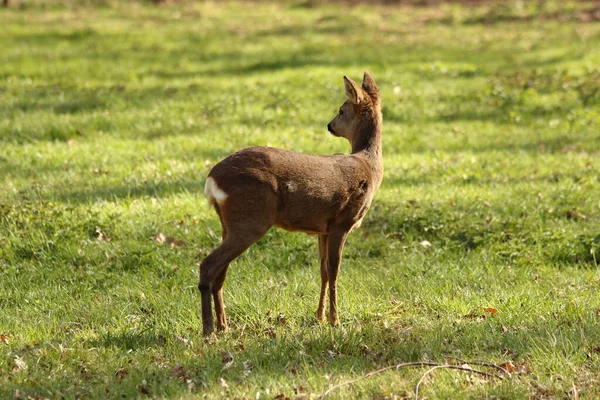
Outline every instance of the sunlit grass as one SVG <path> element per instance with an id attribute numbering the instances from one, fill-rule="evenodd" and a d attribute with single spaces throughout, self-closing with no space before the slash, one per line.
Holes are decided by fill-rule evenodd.
<path id="1" fill-rule="evenodd" d="M 472 7 L 414 7 L 319 5 L 310 2 L 268 3 L 190 3 L 159 7 L 144 3 L 107 2 L 93 7 L 65 2 L 42 6 L 37 1 L 0 12 L 0 258 L 0 396 L 83 397 L 219 397 L 272 398 L 280 394 L 292 397 L 323 393 L 329 386 L 393 363 L 460 358 L 518 365 L 525 371 L 497 382 L 446 370 L 432 376 L 420 393 L 430 398 L 598 397 L 599 378 L 600 148 L 600 24 L 589 20 L 590 4 L 551 2 L 513 2 Z M 359 79 L 366 68 L 375 76 L 383 94 L 385 178 L 362 228 L 351 235 L 344 253 L 339 289 L 341 328 L 319 325 L 314 317 L 319 289 L 317 238 L 273 230 L 231 265 L 224 289 L 231 330 L 206 342 L 201 336 L 197 262 L 220 241 L 220 224 L 202 196 L 205 175 L 218 160 L 247 145 L 267 145 L 320 154 L 348 152 L 348 144 L 327 134 L 326 126 L 344 99 L 342 75 Z M 408 369 L 379 375 L 333 393 L 334 397 L 394 398 L 411 395 L 423 369 Z M 159 232 L 178 241 L 173 247 L 154 239 Z M 233 364 L 223 364 L 223 352 L 233 355 Z M 493 316 L 482 307 L 498 309 Z"/>

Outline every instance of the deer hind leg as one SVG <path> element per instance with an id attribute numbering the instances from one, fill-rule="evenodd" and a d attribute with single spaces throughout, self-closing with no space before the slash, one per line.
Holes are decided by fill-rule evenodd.
<path id="1" fill-rule="evenodd" d="M 320 263 L 321 282 L 321 286 L 319 302 L 318 308 L 316 314 L 317 319 L 321 322 L 324 322 L 325 318 L 324 314 L 326 294 L 327 290 L 329 277 L 328 276 L 328 251 L 327 247 L 328 237 L 327 235 L 319 235 L 318 240 L 319 245 Z"/>
<path id="2" fill-rule="evenodd" d="M 337 232 L 329 235 L 327 248 L 328 252 L 328 267 L 329 289 L 329 298 L 330 302 L 329 315 L 329 321 L 332 326 L 338 326 L 339 323 L 337 309 L 337 280 L 343 247 L 347 237 L 348 232 Z"/>
<path id="3" fill-rule="evenodd" d="M 230 262 L 238 256 L 252 244 L 252 242 L 238 242 L 230 234 L 224 241 L 203 260 L 200 266 L 200 281 L 198 287 L 201 293 L 203 331 L 204 335 L 212 333 L 214 329 L 211 302 L 211 297 L 216 278 L 224 274 Z M 222 304 L 222 297 L 220 302 Z"/>
<path id="4" fill-rule="evenodd" d="M 247 203 L 248 197 L 239 199 L 229 198 L 226 203 L 215 207 L 220 218 L 223 229 L 223 242 L 203 260 L 200 266 L 200 281 L 198 286 L 201 293 L 203 330 L 205 335 L 212 333 L 214 329 L 211 302 L 211 294 L 214 299 L 218 328 L 223 330 L 227 327 L 223 301 L 223 285 L 229 264 L 249 247 L 263 236 L 273 224 L 273 216 L 269 213 L 271 200 L 263 198 L 259 201 Z M 244 210 L 243 214 L 232 210 Z M 255 206 L 247 207 L 248 203 Z"/>
<path id="5" fill-rule="evenodd" d="M 259 233 L 257 232 L 251 235 L 247 233 L 239 235 L 230 232 L 220 245 L 207 256 L 202 262 L 200 266 L 200 281 L 198 287 L 201 293 L 203 332 L 206 336 L 214 331 L 212 310 L 211 307 L 211 294 L 214 298 L 218 329 L 226 329 L 226 321 L 222 294 L 223 286 L 229 264 L 255 242 L 265 234 L 269 227 Z"/>

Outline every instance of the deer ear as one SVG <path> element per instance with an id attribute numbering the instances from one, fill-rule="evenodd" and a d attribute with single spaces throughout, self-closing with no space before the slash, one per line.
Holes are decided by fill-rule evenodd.
<path id="1" fill-rule="evenodd" d="M 363 78 L 362 87 L 369 95 L 369 96 L 375 100 L 377 100 L 379 96 L 379 89 L 374 79 L 371 74 L 367 71 L 365 71 L 364 74 Z"/>
<path id="2" fill-rule="evenodd" d="M 343 79 L 344 79 L 345 91 L 348 98 L 353 104 L 357 105 L 361 103 L 362 99 L 362 91 L 355 82 L 348 78 L 349 77 L 344 76 Z"/>

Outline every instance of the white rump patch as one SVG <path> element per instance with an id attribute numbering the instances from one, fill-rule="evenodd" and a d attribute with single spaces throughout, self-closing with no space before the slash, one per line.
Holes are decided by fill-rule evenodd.
<path id="1" fill-rule="evenodd" d="M 208 177 L 205 184 L 205 193 L 210 203 L 216 202 L 220 205 L 227 199 L 228 195 L 223 190 L 219 188 L 216 182 L 212 177 Z"/>

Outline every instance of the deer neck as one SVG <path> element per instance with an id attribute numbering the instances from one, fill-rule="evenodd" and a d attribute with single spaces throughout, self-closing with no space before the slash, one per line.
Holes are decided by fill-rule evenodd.
<path id="1" fill-rule="evenodd" d="M 367 158 L 378 164 L 382 164 L 382 145 L 381 141 L 382 129 L 382 121 L 381 114 L 377 115 L 370 115 L 369 118 L 364 118 L 357 128 L 357 131 L 352 141 L 352 154 L 362 154 Z"/>

